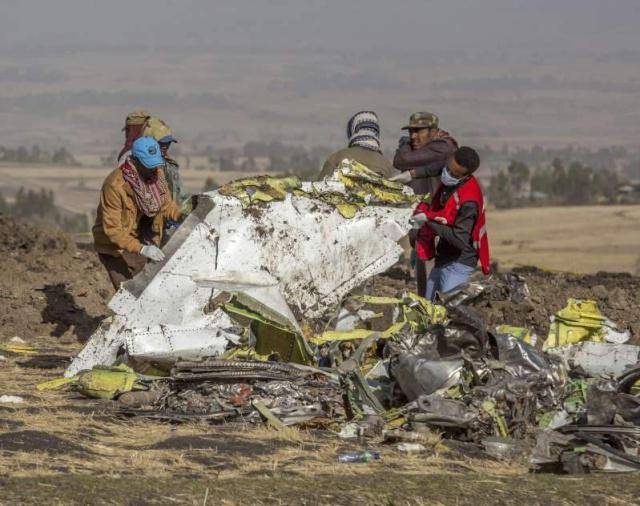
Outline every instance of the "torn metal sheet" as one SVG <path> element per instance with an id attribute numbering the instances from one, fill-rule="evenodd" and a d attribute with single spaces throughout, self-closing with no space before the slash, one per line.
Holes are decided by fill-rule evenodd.
<path id="1" fill-rule="evenodd" d="M 560 357 L 570 369 L 580 366 L 585 372 L 591 376 L 607 375 L 618 376 L 624 372 L 626 368 L 640 362 L 640 347 L 634 345 L 602 343 L 587 341 L 581 343 L 547 349 L 547 353 Z"/>
<path id="2" fill-rule="evenodd" d="M 137 358 L 157 362 L 173 362 L 177 359 L 193 359 L 205 356 L 219 356 L 225 351 L 229 342 L 238 345 L 241 337 L 233 332 L 234 324 L 226 313 L 218 309 L 216 312 L 200 320 L 196 325 L 188 326 L 166 325 L 158 325 L 151 327 L 138 327 L 125 331 L 125 344 L 128 354 Z"/>
<path id="3" fill-rule="evenodd" d="M 207 337 L 207 328 L 212 339 L 228 339 L 220 327 L 204 313 L 210 300 L 226 290 L 244 293 L 270 308 L 297 328 L 301 320 L 321 317 L 334 310 L 343 297 L 370 277 L 384 271 L 396 263 L 403 250 L 396 242 L 408 233 L 411 207 L 364 205 L 348 220 L 336 208 L 316 196 L 323 191 L 322 186 L 303 182 L 299 194 L 285 193 L 283 200 L 275 200 L 245 209 L 240 199 L 214 192 L 200 196 L 197 206 L 164 247 L 165 260 L 156 264 L 150 264 L 134 279 L 122 285 L 108 305 L 116 314 L 112 324 L 96 332 L 64 374 L 70 376 L 96 365 L 112 365 L 121 346 L 131 357 L 137 357 L 142 344 L 141 337 L 152 337 L 147 332 L 152 332 L 156 348 L 144 352 L 167 356 L 175 346 L 187 351 L 193 341 L 198 341 L 197 349 Z M 220 340 L 212 353 L 222 350 L 224 342 Z M 170 337 L 162 348 L 161 343 L 168 330 Z"/>
<path id="4" fill-rule="evenodd" d="M 391 363 L 390 372 L 409 401 L 413 401 L 422 395 L 428 395 L 440 391 L 446 390 L 459 382 L 464 364 L 462 360 L 430 360 L 408 353 L 399 355 L 398 360 Z"/>

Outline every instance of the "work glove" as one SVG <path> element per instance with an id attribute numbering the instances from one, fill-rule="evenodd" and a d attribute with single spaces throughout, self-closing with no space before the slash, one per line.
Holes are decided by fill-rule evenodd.
<path id="1" fill-rule="evenodd" d="M 155 262 L 159 262 L 165 259 L 165 255 L 161 249 L 154 245 L 143 245 L 140 251 L 141 255 Z"/>
<path id="2" fill-rule="evenodd" d="M 407 184 L 412 180 L 411 174 L 409 170 L 408 170 L 390 178 L 391 181 L 398 182 L 406 185 Z"/>
<path id="3" fill-rule="evenodd" d="M 423 213 L 419 213 L 414 215 L 410 218 L 409 222 L 414 230 L 419 230 L 428 220 L 427 216 Z"/>

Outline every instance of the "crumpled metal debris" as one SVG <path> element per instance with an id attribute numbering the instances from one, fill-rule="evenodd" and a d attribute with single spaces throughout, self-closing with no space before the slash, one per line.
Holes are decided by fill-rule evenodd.
<path id="1" fill-rule="evenodd" d="M 446 293 L 440 294 L 443 304 L 448 307 L 454 307 L 468 304 L 481 299 L 508 301 L 519 303 L 529 300 L 530 296 L 530 291 L 523 277 L 514 273 L 505 273 L 501 274 L 494 274 L 479 281 L 473 276 L 470 281 L 457 287 Z"/>
<path id="2" fill-rule="evenodd" d="M 527 330 L 500 326 L 495 333 L 488 330 L 479 315 L 464 305 L 442 308 L 414 296 L 387 298 L 357 295 L 346 299 L 338 313 L 356 315 L 347 328 L 333 333 L 326 331 L 306 340 L 312 362 L 321 363 L 325 345 L 351 345 L 323 368 L 272 359 L 259 355 L 229 358 L 210 358 L 175 362 L 168 378 L 157 384 L 156 396 L 142 409 L 133 409 L 124 401 L 121 414 L 179 422 L 197 419 L 211 422 L 265 423 L 277 430 L 289 425 L 330 429 L 341 438 L 429 445 L 423 435 L 437 432 L 444 438 L 474 444 L 494 458 L 528 464 L 535 470 L 559 472 L 627 472 L 640 471 L 640 366 L 628 368 L 618 375 L 600 374 L 582 363 L 564 360 L 555 352 L 567 347 L 552 348 L 545 352 L 527 343 Z M 218 308 L 230 303 L 245 317 L 271 323 L 270 319 L 233 301 L 233 296 L 219 301 Z M 621 350 L 630 345 L 585 341 L 572 346 L 606 346 Z"/>

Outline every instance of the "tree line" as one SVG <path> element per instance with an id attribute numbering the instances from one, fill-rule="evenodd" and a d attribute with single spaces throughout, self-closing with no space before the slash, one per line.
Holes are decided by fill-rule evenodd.
<path id="1" fill-rule="evenodd" d="M 615 169 L 603 168 L 595 169 L 578 161 L 566 163 L 556 157 L 550 165 L 531 170 L 527 164 L 513 159 L 508 167 L 492 174 L 487 191 L 490 201 L 498 208 L 520 207 L 534 205 L 577 205 L 631 203 L 639 198 L 637 194 L 622 195 L 619 188 L 626 182 Z"/>
<path id="2" fill-rule="evenodd" d="M 9 203 L 4 196 L 0 193 L 0 213 L 9 214 L 19 219 L 26 219 L 30 221 L 46 225 L 51 225 L 56 226 L 67 232 L 76 233 L 83 233 L 89 231 L 89 222 L 87 216 L 83 214 L 73 213 L 67 212 L 61 213 L 59 208 L 55 204 L 55 196 L 53 191 L 42 189 L 37 191 L 21 187 L 15 195 L 13 203 Z"/>
<path id="3" fill-rule="evenodd" d="M 0 162 L 23 163 L 46 163 L 73 166 L 77 166 L 81 165 L 71 153 L 64 147 L 57 148 L 51 151 L 41 149 L 37 144 L 29 148 L 22 146 L 15 148 L 0 146 Z"/>

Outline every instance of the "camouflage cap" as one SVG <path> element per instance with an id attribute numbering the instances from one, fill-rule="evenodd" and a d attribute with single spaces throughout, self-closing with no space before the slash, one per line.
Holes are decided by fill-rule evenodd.
<path id="1" fill-rule="evenodd" d="M 125 121 L 125 126 L 123 129 L 124 131 L 127 126 L 144 125 L 149 118 L 150 118 L 150 114 L 143 110 L 137 110 L 139 111 L 134 111 L 128 114 Z"/>
<path id="2" fill-rule="evenodd" d="M 410 116 L 409 124 L 401 128 L 404 130 L 412 129 L 433 128 L 438 128 L 439 123 L 439 119 L 435 114 L 427 112 L 416 112 Z"/>
<path id="3" fill-rule="evenodd" d="M 159 142 L 166 138 L 170 138 L 172 142 L 177 142 L 171 130 L 167 124 L 161 119 L 155 116 L 151 116 L 148 120 L 147 124 L 143 132 L 143 136 L 149 136 L 153 138 Z"/>

